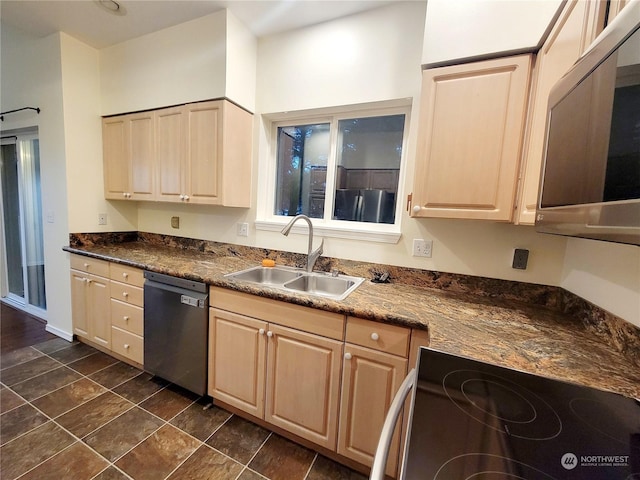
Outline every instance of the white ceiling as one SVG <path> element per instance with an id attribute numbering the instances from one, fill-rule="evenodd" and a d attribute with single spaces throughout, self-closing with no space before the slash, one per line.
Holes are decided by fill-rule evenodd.
<path id="1" fill-rule="evenodd" d="M 117 0 L 122 14 L 118 15 L 106 11 L 97 0 L 0 0 L 0 18 L 3 22 L 38 37 L 43 37 L 58 31 L 62 31 L 98 49 L 181 23 L 227 8 L 258 37 L 319 23 L 347 15 L 383 6 L 400 0 L 189 0 Z"/>

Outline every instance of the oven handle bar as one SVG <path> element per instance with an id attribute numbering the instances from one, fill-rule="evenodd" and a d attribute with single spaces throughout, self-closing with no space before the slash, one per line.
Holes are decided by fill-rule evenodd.
<path id="1" fill-rule="evenodd" d="M 405 378 L 395 396 L 391 404 L 383 425 L 379 441 L 377 447 L 370 476 L 370 480 L 383 480 L 385 473 L 387 460 L 394 430 L 405 400 L 416 383 L 416 372 L 413 368 Z"/>

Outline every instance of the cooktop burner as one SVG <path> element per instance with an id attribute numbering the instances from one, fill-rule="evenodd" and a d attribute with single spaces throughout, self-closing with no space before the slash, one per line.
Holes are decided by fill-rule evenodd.
<path id="1" fill-rule="evenodd" d="M 551 406 L 540 397 L 531 391 L 503 377 L 473 370 L 458 370 L 447 374 L 442 382 L 444 390 L 449 398 L 461 411 L 487 426 L 511 436 L 533 440 L 547 440 L 555 437 L 560 434 L 562 427 L 560 419 Z"/>
<path id="2" fill-rule="evenodd" d="M 413 391 L 412 416 L 402 473 L 403 479 L 454 480 L 640 480 L 640 401 L 615 394 L 526 373 L 428 349 L 421 349 L 416 386 Z"/>

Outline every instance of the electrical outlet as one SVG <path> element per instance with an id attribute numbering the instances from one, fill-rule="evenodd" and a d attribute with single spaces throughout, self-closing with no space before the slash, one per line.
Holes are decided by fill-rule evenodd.
<path id="1" fill-rule="evenodd" d="M 249 237 L 248 236 L 248 223 L 244 222 L 237 224 L 237 236 Z"/>
<path id="2" fill-rule="evenodd" d="M 515 249 L 513 257 L 512 268 L 525 270 L 527 267 L 529 252 L 529 250 L 525 249 Z"/>
<path id="3" fill-rule="evenodd" d="M 98 225 L 107 225 L 107 214 L 105 213 L 99 213 L 98 216 Z"/>
<path id="4" fill-rule="evenodd" d="M 430 258 L 432 256 L 432 252 L 433 240 L 415 239 L 413 241 L 413 256 L 428 257 Z"/>
<path id="5" fill-rule="evenodd" d="M 171 227 L 175 229 L 179 229 L 180 223 L 180 218 L 177 216 L 172 216 L 170 221 L 171 223 Z"/>

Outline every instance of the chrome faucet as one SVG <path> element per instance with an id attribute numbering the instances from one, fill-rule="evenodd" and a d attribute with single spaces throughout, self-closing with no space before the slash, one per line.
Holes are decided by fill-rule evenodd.
<path id="1" fill-rule="evenodd" d="M 306 221 L 308 225 L 309 229 L 308 254 L 307 255 L 307 264 L 306 268 L 308 273 L 311 273 L 316 262 L 319 257 L 323 252 L 324 239 L 322 239 L 320 246 L 316 250 L 312 252 L 313 244 L 313 226 L 311 220 L 305 215 L 301 214 L 296 216 L 285 226 L 281 232 L 283 235 L 288 236 L 292 227 L 296 221 L 302 219 Z"/>

